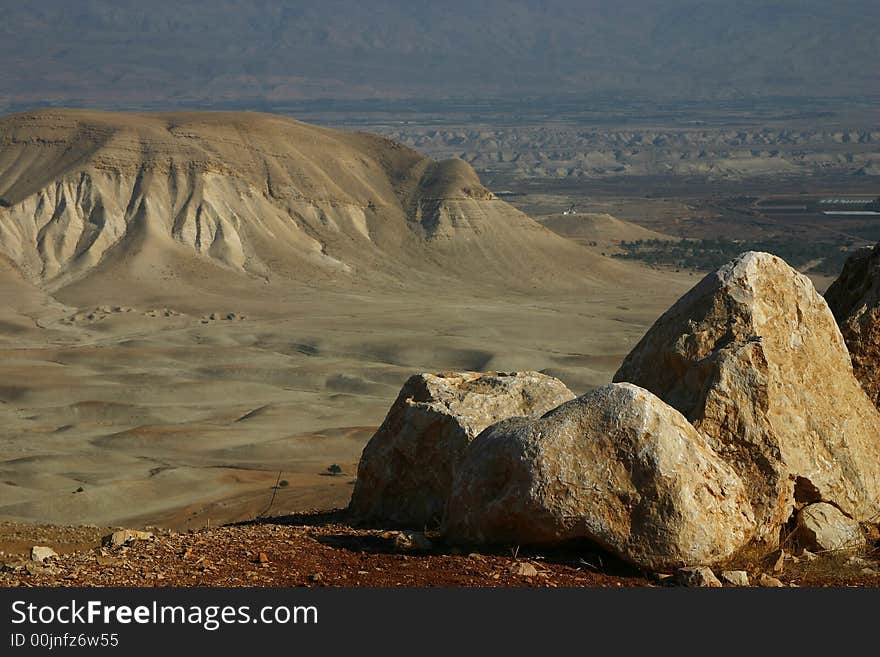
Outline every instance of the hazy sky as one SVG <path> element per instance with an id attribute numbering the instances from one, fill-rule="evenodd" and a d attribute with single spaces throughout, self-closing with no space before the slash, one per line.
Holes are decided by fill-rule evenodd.
<path id="1" fill-rule="evenodd" d="M 880 86 L 880 3 L 876 0 L 782 0 L 778 2 L 699 0 L 498 0 L 430 2 L 419 0 L 0 0 L 0 107 L 39 102 L 153 105 L 233 103 L 261 100 L 275 103 L 302 98 L 481 97 L 558 93 L 611 94 L 648 98 L 697 98 L 876 94 Z"/>

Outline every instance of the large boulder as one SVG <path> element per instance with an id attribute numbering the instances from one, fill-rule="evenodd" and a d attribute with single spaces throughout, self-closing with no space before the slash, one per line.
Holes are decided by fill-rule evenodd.
<path id="1" fill-rule="evenodd" d="M 357 479 L 349 509 L 362 519 L 418 527 L 439 523 L 455 471 L 471 441 L 486 427 L 500 420 L 516 416 L 538 416 L 574 397 L 573 393 L 557 379 L 535 372 L 486 372 L 415 374 L 404 385 L 383 423 L 365 447 L 359 464 Z"/>
<path id="2" fill-rule="evenodd" d="M 880 244 L 857 251 L 848 259 L 840 276 L 826 291 L 825 298 L 838 323 L 850 353 L 855 374 L 875 406 L 880 407 Z"/>
<path id="3" fill-rule="evenodd" d="M 755 525 L 746 490 L 737 474 L 713 453 L 703 438 L 681 414 L 644 389 L 628 384 L 613 384 L 599 388 L 561 406 L 538 419 L 512 418 L 489 427 L 471 444 L 455 478 L 442 529 L 447 540 L 468 544 L 551 544 L 573 539 L 585 539 L 637 566 L 652 570 L 710 564 L 728 559 L 750 540 Z"/>
<path id="4" fill-rule="evenodd" d="M 613 380 L 628 381 L 646 388 L 683 413 L 709 441 L 712 448 L 741 475 L 750 494 L 757 521 L 756 539 L 764 546 L 778 544 L 781 530 L 795 509 L 816 501 L 830 501 L 855 520 L 874 518 L 880 508 L 880 416 L 853 375 L 849 354 L 828 306 L 809 281 L 777 257 L 764 253 L 746 252 L 700 282 L 659 319 L 627 357 Z"/>

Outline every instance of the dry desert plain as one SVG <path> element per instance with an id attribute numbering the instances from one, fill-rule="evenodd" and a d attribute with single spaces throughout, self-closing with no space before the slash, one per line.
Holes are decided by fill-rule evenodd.
<path id="1" fill-rule="evenodd" d="M 477 370 L 538 370 L 560 378 L 577 394 L 609 381 L 623 358 L 652 322 L 697 279 L 613 260 L 548 230 L 484 189 L 471 167 L 458 159 L 436 162 L 382 137 L 318 128 L 277 116 L 243 113 L 115 114 L 46 110 L 0 118 L 0 519 L 26 522 L 195 528 L 253 518 L 267 509 L 278 476 L 289 484 L 276 490 L 271 514 L 346 506 L 360 453 L 408 376 L 419 371 Z M 334 463 L 343 471 L 334 477 L 326 470 Z"/>

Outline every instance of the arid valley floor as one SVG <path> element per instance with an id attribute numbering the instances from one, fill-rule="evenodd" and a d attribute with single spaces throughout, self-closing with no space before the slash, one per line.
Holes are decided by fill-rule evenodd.
<path id="1" fill-rule="evenodd" d="M 60 523 L 155 524 L 184 529 L 251 518 L 265 509 L 278 476 L 290 483 L 277 493 L 273 512 L 345 506 L 362 446 L 382 419 L 403 381 L 415 371 L 540 369 L 564 380 L 577 392 L 607 381 L 622 358 L 656 316 L 694 281 L 693 275 L 656 272 L 638 264 L 614 262 L 555 236 L 499 200 L 450 202 L 474 204 L 477 218 L 450 221 L 428 247 L 401 222 L 412 243 L 396 244 L 377 228 L 371 242 L 344 224 L 346 207 L 360 208 L 350 197 L 318 203 L 314 225 L 301 233 L 339 242 L 324 249 L 353 271 L 296 243 L 280 257 L 243 233 L 236 241 L 245 254 L 241 261 L 216 256 L 223 234 L 211 244 L 188 247 L 176 236 L 152 230 L 170 220 L 157 211 L 143 216 L 129 206 L 130 230 L 115 246 L 91 256 L 112 227 L 107 219 L 96 241 L 67 244 L 70 230 L 88 234 L 96 207 L 114 202 L 106 188 L 84 191 L 84 174 L 94 180 L 110 166 L 113 176 L 132 176 L 131 207 L 145 198 L 146 209 L 171 192 L 158 179 L 142 191 L 135 177 L 165 163 L 167 143 L 152 148 L 137 122 L 103 125 L 107 118 L 45 113 L 19 127 L 13 144 L 29 154 L 6 161 L 2 196 L 35 197 L 47 224 L 27 242 L 26 228 L 12 229 L 20 262 L 2 261 L 1 412 L 3 417 L 0 515 L 8 519 Z M 234 203 L 226 189 L 210 189 L 208 175 L 166 212 L 179 217 L 189 212 L 200 231 L 208 215 Z M 85 152 L 78 161 L 28 141 L 30 124 L 42 123 L 68 130 L 81 122 L 96 121 L 95 134 L 65 136 Z M 69 170 L 49 173 L 26 161 L 34 152 Z M 350 156 L 346 144 L 334 143 L 327 168 Z M 240 130 L 275 120 L 232 115 Z M 196 117 L 170 118 L 206 129 Z M 331 464 L 341 465 L 343 475 L 327 476 Z M 173 146 L 199 144 L 183 136 Z M 376 201 L 393 203 L 392 192 Z M 329 193 L 318 177 L 318 193 Z M 306 156 L 295 153 L 292 167 Z M 73 179 L 68 190 L 58 180 Z"/>

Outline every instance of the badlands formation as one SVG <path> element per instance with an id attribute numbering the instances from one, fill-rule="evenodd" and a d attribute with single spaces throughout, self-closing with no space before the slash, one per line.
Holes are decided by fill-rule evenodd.
<path id="1" fill-rule="evenodd" d="M 575 395 L 609 382 L 617 366 L 653 320 L 694 281 L 687 275 L 664 273 L 602 257 L 546 229 L 486 190 L 470 166 L 459 160 L 434 161 L 389 139 L 307 125 L 285 117 L 251 113 L 125 114 L 51 109 L 0 117 L 0 519 L 56 523 L 157 524 L 180 529 L 245 519 L 265 511 L 279 476 L 290 485 L 277 489 L 271 513 L 346 506 L 361 452 L 405 381 L 418 371 L 535 371 L 563 380 Z M 488 415 L 448 432 L 450 441 L 469 439 L 501 415 Z M 567 399 L 560 383 L 560 395 L 531 406 L 511 401 L 510 413 L 543 412 Z M 343 473 L 326 476 L 334 463 Z"/>
<path id="2" fill-rule="evenodd" d="M 439 465 L 454 472 L 440 531 L 448 542 L 465 544 L 554 545 L 581 538 L 644 570 L 655 570 L 755 561 L 778 547 L 824 551 L 861 548 L 880 523 L 880 415 L 855 376 L 849 352 L 831 310 L 808 279 L 771 254 L 748 252 L 702 280 L 658 319 L 623 362 L 613 381 L 542 414 L 542 406 L 491 404 L 492 385 L 454 409 L 460 424 L 474 425 L 473 415 L 492 407 L 491 424 L 463 447 L 446 448 L 428 415 L 439 399 L 411 399 L 406 388 L 365 450 L 352 510 L 358 512 L 360 497 L 371 500 L 371 509 L 387 508 L 386 519 L 420 493 Z M 865 298 L 876 305 L 877 269 L 863 266 L 868 254 L 857 256 L 838 285 L 857 292 L 843 323 L 865 314 Z M 524 399 L 551 384 L 527 372 L 514 375 Z M 448 385 L 474 387 L 474 375 L 444 375 Z M 497 418 L 499 405 L 509 411 L 507 418 Z M 386 454 L 381 467 L 370 455 Z M 444 424 L 455 425 L 447 407 Z M 393 473 L 384 464 L 396 462 Z"/>

